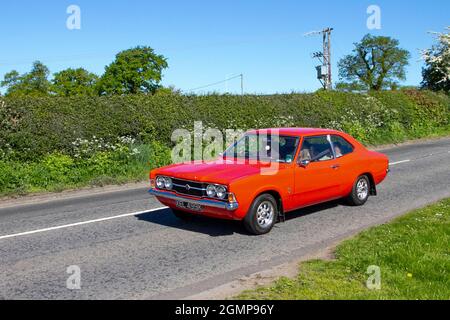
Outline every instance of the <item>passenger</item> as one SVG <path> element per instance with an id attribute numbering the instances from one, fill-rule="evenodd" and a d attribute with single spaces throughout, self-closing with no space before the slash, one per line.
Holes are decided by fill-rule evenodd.
<path id="1" fill-rule="evenodd" d="M 339 158 L 343 156 L 340 144 L 338 143 L 336 144 L 335 142 L 334 147 L 336 158 Z"/>

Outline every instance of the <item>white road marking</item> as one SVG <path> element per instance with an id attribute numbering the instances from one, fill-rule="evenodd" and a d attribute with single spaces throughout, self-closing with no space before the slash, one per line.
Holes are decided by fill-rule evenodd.
<path id="1" fill-rule="evenodd" d="M 388 165 L 392 166 L 404 163 L 410 162 L 412 160 L 401 160 L 403 161 L 399 161 L 391 163 Z"/>
<path id="2" fill-rule="evenodd" d="M 149 210 L 130 213 L 114 216 L 102 218 L 86 221 L 69 224 L 58 226 L 46 228 L 30 231 L 24 232 L 8 235 L 0 236 L 0 240 L 17 237 L 28 235 L 45 232 L 68 228 L 78 226 L 84 225 L 111 220 L 116 219 L 139 215 L 152 212 L 159 210 L 169 208 L 164 206 L 162 207 L 154 208 Z"/>
<path id="3" fill-rule="evenodd" d="M 152 212 L 159 210 L 169 208 L 165 206 L 154 208 L 149 210 L 130 213 L 109 217 L 101 218 L 87 221 L 52 227 L 46 228 L 30 231 L 19 233 L 8 235 L 0 236 L 0 240 L 1 240 L 33 234 L 40 233 L 57 230 L 62 229 L 94 223 L 107 221 L 126 217 L 139 215 Z M 389 163 L 390 166 L 398 165 L 399 164 L 411 162 L 408 158 L 407 160 L 397 161 L 398 162 Z M 450 151 L 447 152 L 450 153 Z"/>

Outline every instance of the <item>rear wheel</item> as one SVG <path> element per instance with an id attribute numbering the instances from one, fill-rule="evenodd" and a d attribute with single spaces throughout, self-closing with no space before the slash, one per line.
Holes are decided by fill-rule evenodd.
<path id="1" fill-rule="evenodd" d="M 190 221 L 193 217 L 193 215 L 187 212 L 182 211 L 180 210 L 172 209 L 173 214 L 179 219 L 186 221 Z"/>
<path id="2" fill-rule="evenodd" d="M 273 227 L 278 216 L 278 209 L 276 201 L 272 195 L 268 194 L 264 194 L 257 197 L 254 201 L 248 213 L 243 222 L 246 229 L 251 233 L 257 235 L 261 235 L 270 232 Z"/>
<path id="3" fill-rule="evenodd" d="M 366 175 L 365 175 L 358 177 L 352 189 L 351 193 L 347 199 L 349 204 L 351 205 L 358 206 L 364 205 L 367 201 L 370 193 L 370 181 Z"/>

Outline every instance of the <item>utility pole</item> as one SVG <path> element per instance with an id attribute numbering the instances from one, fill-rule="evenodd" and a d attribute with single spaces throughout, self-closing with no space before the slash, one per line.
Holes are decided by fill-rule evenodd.
<path id="1" fill-rule="evenodd" d="M 225 86 L 225 91 L 227 92 L 229 91 L 228 82 L 228 81 L 233 79 L 240 78 L 240 85 L 241 95 L 245 94 L 244 93 L 244 76 L 243 74 L 240 74 L 236 75 L 228 75 L 226 80 L 224 80 Z"/>
<path id="2" fill-rule="evenodd" d="M 327 90 L 332 90 L 332 78 L 331 57 L 331 33 L 333 30 L 333 28 L 328 28 L 324 30 L 323 31 L 323 51 L 324 61 L 323 63 L 327 69 L 327 79 L 326 84 L 325 86 Z"/>
<path id="3" fill-rule="evenodd" d="M 323 48 L 322 52 L 317 52 L 313 53 L 313 58 L 317 58 L 322 64 L 316 67 L 317 73 L 317 77 L 323 86 L 325 90 L 332 90 L 332 78 L 331 55 L 331 32 L 335 29 L 331 28 L 326 28 L 321 31 L 313 31 L 304 35 L 306 36 L 313 35 L 322 34 L 323 38 Z"/>

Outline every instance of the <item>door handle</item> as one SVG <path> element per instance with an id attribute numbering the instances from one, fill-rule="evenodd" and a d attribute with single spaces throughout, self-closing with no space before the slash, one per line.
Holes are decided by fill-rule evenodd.
<path id="1" fill-rule="evenodd" d="M 329 168 L 333 168 L 332 169 L 336 170 L 340 168 L 340 165 L 336 164 L 337 165 L 333 165 Z"/>

